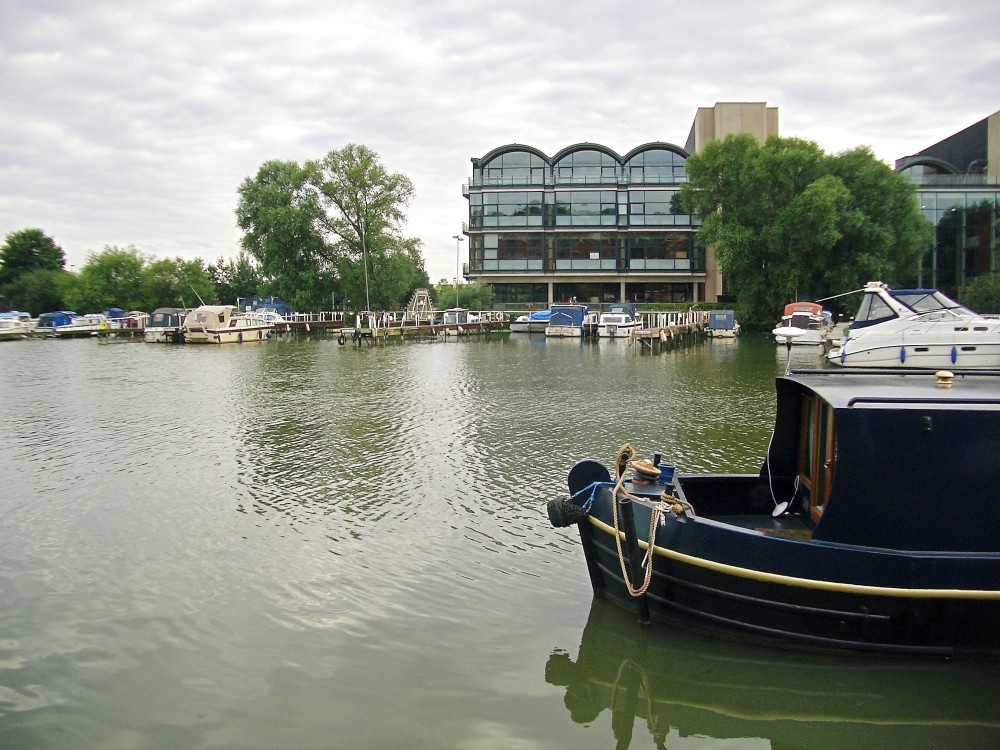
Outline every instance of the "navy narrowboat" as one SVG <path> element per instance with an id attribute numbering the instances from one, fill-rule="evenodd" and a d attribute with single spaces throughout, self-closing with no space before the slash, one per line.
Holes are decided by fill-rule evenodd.
<path id="1" fill-rule="evenodd" d="M 578 525 L 594 593 L 638 612 L 641 621 L 683 621 L 710 629 L 806 647 L 934 654 L 1000 653 L 1000 372 L 934 372 L 910 370 L 819 370 L 790 372 L 776 380 L 776 421 L 760 470 L 755 474 L 685 474 L 655 460 L 638 461 L 628 443 L 617 453 L 612 474 L 600 461 L 582 460 L 568 474 L 570 497 L 548 502 L 549 521 L 556 527 Z"/>

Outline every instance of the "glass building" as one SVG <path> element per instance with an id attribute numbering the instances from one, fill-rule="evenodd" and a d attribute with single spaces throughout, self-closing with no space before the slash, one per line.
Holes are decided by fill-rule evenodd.
<path id="1" fill-rule="evenodd" d="M 530 146 L 515 144 L 495 149 L 479 159 L 472 159 L 473 175 L 464 192 L 469 202 L 469 219 L 464 229 L 469 239 L 469 259 L 463 274 L 469 279 L 479 279 L 493 286 L 497 305 L 521 306 L 571 300 L 593 303 L 616 302 L 691 302 L 705 298 L 705 253 L 695 244 L 697 222 L 681 209 L 678 190 L 686 178 L 685 164 L 688 154 L 684 149 L 667 143 L 647 143 L 622 156 L 601 145 L 585 143 L 568 147 L 551 157 Z"/>
<path id="2" fill-rule="evenodd" d="M 698 110 L 684 149 L 666 142 L 646 143 L 621 156 L 606 146 L 590 143 L 574 144 L 550 156 L 531 146 L 520 144 L 503 145 L 472 161 L 472 177 L 462 190 L 469 203 L 468 221 L 462 229 L 469 238 L 465 278 L 491 284 L 497 307 L 524 308 L 575 299 L 584 303 L 636 302 L 643 303 L 717 301 L 724 285 L 711 253 L 697 243 L 698 220 L 682 210 L 678 188 L 687 181 L 686 164 L 689 154 L 700 152 L 708 142 L 735 132 L 749 132 L 761 142 L 777 131 L 777 109 L 758 102 L 724 102 Z"/>
<path id="3" fill-rule="evenodd" d="M 935 238 L 910 282 L 913 286 L 937 288 L 952 296 L 958 295 L 979 275 L 1000 271 L 998 248 L 1000 244 L 1000 111 L 915 154 L 896 161 L 896 169 L 916 182 L 922 214 L 935 226 Z"/>

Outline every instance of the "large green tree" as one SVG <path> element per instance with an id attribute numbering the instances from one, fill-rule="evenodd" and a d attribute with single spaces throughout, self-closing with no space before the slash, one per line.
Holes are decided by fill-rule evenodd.
<path id="1" fill-rule="evenodd" d="M 406 218 L 405 211 L 414 194 L 412 182 L 403 174 L 387 170 L 376 153 L 363 145 L 350 144 L 341 149 L 331 151 L 323 159 L 308 163 L 324 209 L 322 227 L 328 244 L 340 259 L 339 270 L 344 283 L 343 293 L 355 300 L 365 300 L 366 307 L 381 309 L 399 306 L 414 288 L 426 285 L 428 281 L 419 249 L 419 240 L 402 236 L 402 227 Z"/>
<path id="2" fill-rule="evenodd" d="M 713 250 L 730 289 L 736 294 L 747 322 L 755 328 L 772 325 L 785 303 L 799 299 L 819 299 L 855 289 L 874 279 L 889 282 L 912 277 L 932 237 L 932 228 L 919 212 L 912 183 L 875 158 L 867 147 L 828 156 L 814 143 L 802 139 L 771 137 L 762 146 L 751 135 L 741 134 L 710 143 L 701 154 L 691 156 L 686 163 L 690 182 L 680 189 L 684 207 L 701 218 L 699 241 Z"/>
<path id="3" fill-rule="evenodd" d="M 274 294 L 296 309 L 319 309 L 334 291 L 336 256 L 324 241 L 323 230 L 325 217 L 314 181 L 315 171 L 301 166 L 295 162 L 272 160 L 262 164 L 255 176 L 246 178 L 240 185 L 237 212 L 237 223 L 244 233 L 241 245 L 258 264 L 263 281 Z"/>
<path id="4" fill-rule="evenodd" d="M 54 240 L 46 235 L 41 229 L 31 228 L 9 233 L 0 249 L 0 289 L 14 282 L 22 275 L 41 270 L 60 271 L 65 267 L 65 255 L 61 247 L 56 244 Z"/>

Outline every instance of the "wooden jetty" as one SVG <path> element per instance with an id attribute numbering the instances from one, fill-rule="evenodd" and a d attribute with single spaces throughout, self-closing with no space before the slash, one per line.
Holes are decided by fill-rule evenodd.
<path id="1" fill-rule="evenodd" d="M 654 352 L 664 348 L 692 342 L 697 338 L 704 335 L 708 325 L 709 311 L 692 310 L 683 312 L 662 312 L 642 313 L 643 327 L 632 332 L 628 338 L 629 345 L 637 346 L 640 350 Z"/>

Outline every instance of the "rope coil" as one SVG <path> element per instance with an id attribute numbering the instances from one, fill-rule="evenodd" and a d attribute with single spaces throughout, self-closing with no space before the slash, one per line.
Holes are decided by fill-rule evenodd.
<path id="1" fill-rule="evenodd" d="M 624 487 L 629 465 L 636 456 L 636 452 L 630 444 L 626 443 L 616 452 L 615 459 L 617 478 L 612 497 L 612 515 L 617 551 L 624 582 L 631 596 L 635 598 L 645 594 L 651 582 L 652 577 L 655 534 L 657 526 L 665 524 L 665 513 L 670 512 L 676 515 L 695 515 L 693 507 L 689 502 L 671 495 L 665 490 L 661 493 L 659 501 L 653 502 L 628 492 Z M 639 587 L 634 585 L 629 574 L 626 558 L 622 545 L 622 536 L 619 523 L 619 498 L 624 498 L 650 508 L 650 523 L 647 539 L 647 548 L 641 564 L 645 571 L 643 582 Z"/>

